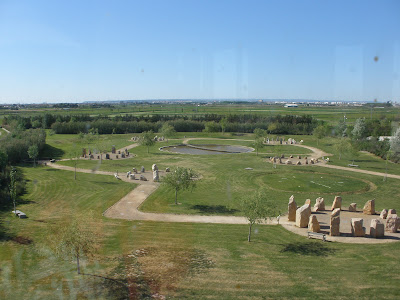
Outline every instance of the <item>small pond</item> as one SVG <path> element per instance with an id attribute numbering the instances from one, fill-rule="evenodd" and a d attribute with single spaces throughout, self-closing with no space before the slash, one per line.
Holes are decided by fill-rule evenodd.
<path id="1" fill-rule="evenodd" d="M 248 147 L 244 146 L 222 145 L 206 144 L 208 145 L 184 145 L 168 146 L 160 148 L 161 151 L 166 151 L 176 153 L 184 154 L 205 155 L 225 154 L 242 153 L 251 152 L 255 149 Z"/>

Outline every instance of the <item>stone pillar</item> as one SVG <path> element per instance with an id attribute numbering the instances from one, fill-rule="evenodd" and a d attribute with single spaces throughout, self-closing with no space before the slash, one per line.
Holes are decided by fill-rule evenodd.
<path id="1" fill-rule="evenodd" d="M 384 224 L 378 219 L 373 219 L 371 220 L 370 231 L 370 236 L 373 238 L 379 238 L 384 237 L 384 230 L 385 232 Z"/>
<path id="2" fill-rule="evenodd" d="M 317 211 L 324 211 L 325 209 L 325 205 L 324 198 L 318 197 L 316 200 L 316 204 L 314 206 L 314 210 Z"/>
<path id="3" fill-rule="evenodd" d="M 342 200 L 341 196 L 335 196 L 331 209 L 333 212 L 333 210 L 338 208 L 341 209 L 342 201 Z"/>
<path id="4" fill-rule="evenodd" d="M 354 237 L 364 237 L 365 235 L 365 227 L 363 227 L 363 219 L 361 218 L 352 218 L 351 221 L 351 230 Z"/>
<path id="5" fill-rule="evenodd" d="M 400 220 L 397 215 L 398 214 L 392 214 L 387 216 L 386 225 L 385 230 L 394 233 L 396 233 L 398 228 L 399 228 L 400 224 Z"/>
<path id="6" fill-rule="evenodd" d="M 292 221 L 295 222 L 296 220 L 296 215 L 297 205 L 294 199 L 294 198 L 293 194 L 289 199 L 288 210 L 288 221 Z"/>
<path id="7" fill-rule="evenodd" d="M 311 215 L 309 219 L 308 228 L 309 231 L 314 232 L 320 232 L 320 225 L 318 221 L 316 216 L 315 215 Z"/>
<path id="8" fill-rule="evenodd" d="M 311 213 L 311 208 L 309 204 L 306 204 L 296 210 L 296 226 L 301 228 L 305 228 L 308 227 L 309 217 L 310 219 Z"/>
<path id="9" fill-rule="evenodd" d="M 368 200 L 365 205 L 363 209 L 363 213 L 366 214 L 371 215 L 375 214 L 375 200 Z"/>
<path id="10" fill-rule="evenodd" d="M 333 236 L 340 236 L 340 208 L 337 208 L 332 211 L 330 221 L 330 235 Z"/>

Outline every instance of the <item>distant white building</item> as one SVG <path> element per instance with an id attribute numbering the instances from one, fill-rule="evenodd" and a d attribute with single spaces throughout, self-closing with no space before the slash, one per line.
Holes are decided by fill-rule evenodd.
<path id="1" fill-rule="evenodd" d="M 295 104 L 288 103 L 287 105 L 286 103 L 284 107 L 287 108 L 297 108 L 298 106 L 299 105 Z"/>

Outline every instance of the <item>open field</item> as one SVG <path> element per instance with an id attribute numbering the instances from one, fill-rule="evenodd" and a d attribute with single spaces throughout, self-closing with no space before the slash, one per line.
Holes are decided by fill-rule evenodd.
<path id="1" fill-rule="evenodd" d="M 381 245 L 359 245 L 328 243 L 308 240 L 285 230 L 279 226 L 256 226 L 252 244 L 246 241 L 247 225 L 178 224 L 149 222 L 134 222 L 111 220 L 100 217 L 101 211 L 132 188 L 131 184 L 115 181 L 110 177 L 100 175 L 80 174 L 76 182 L 72 180 L 72 172 L 41 168 L 21 168 L 28 180 L 28 192 L 24 198 L 26 203 L 18 208 L 28 213 L 29 219 L 21 220 L 13 218 L 7 213 L 3 213 L 2 219 L 11 230 L 10 235 L 17 238 L 0 242 L 1 269 L 0 294 L 2 298 L 23 296 L 29 293 L 31 299 L 62 297 L 71 298 L 121 299 L 127 298 L 126 283 L 130 284 L 130 295 L 142 298 L 156 293 L 169 296 L 173 299 L 232 299 L 240 297 L 247 299 L 272 298 L 303 298 L 326 299 L 328 294 L 338 298 L 398 298 L 400 292 L 397 285 L 399 279 L 396 273 L 387 273 L 391 269 L 395 270 L 399 260 L 397 253 L 400 243 Z M 72 214 L 83 220 L 90 209 L 95 217 L 88 226 L 101 235 L 97 245 L 99 249 L 94 259 L 83 264 L 83 272 L 121 280 L 117 282 L 99 277 L 76 275 L 74 263 L 58 259 L 47 250 L 46 243 L 48 228 L 56 224 L 58 220 Z"/>
<path id="2" fill-rule="evenodd" d="M 120 105 L 116 104 L 114 108 L 93 108 L 89 106 L 66 110 L 60 109 L 41 109 L 33 110 L 25 109 L 14 111 L 0 110 L 0 117 L 6 115 L 14 114 L 29 115 L 37 115 L 46 112 L 54 114 L 75 114 L 73 115 L 85 114 L 93 116 L 106 115 L 110 117 L 128 115 L 126 114 L 139 115 L 161 115 L 165 114 L 170 115 L 184 116 L 213 114 L 221 114 L 225 115 L 232 114 L 251 114 L 264 115 L 268 116 L 293 114 L 298 115 L 311 115 L 319 120 L 325 121 L 329 124 L 335 124 L 346 116 L 348 124 L 353 124 L 356 119 L 364 117 L 380 119 L 390 117 L 399 117 L 400 109 L 395 107 L 387 108 L 354 107 L 340 106 L 320 106 L 322 107 L 300 106 L 297 108 L 284 108 L 283 105 L 252 103 L 241 104 L 229 103 L 221 103 L 219 104 L 210 104 L 197 106 L 193 104 L 138 104 Z"/>
<path id="3" fill-rule="evenodd" d="M 213 215 L 226 214 L 241 215 L 238 206 L 239 198 L 258 188 L 264 188 L 269 195 L 274 198 L 279 208 L 283 213 L 286 209 L 288 199 L 293 193 L 300 203 L 309 198 L 313 200 L 319 196 L 324 197 L 329 204 L 337 193 L 343 196 L 344 206 L 356 201 L 361 208 L 367 200 L 375 198 L 377 203 L 377 209 L 393 207 L 398 206 L 396 196 L 400 191 L 396 178 L 383 182 L 382 177 L 365 175 L 346 171 L 334 170 L 317 166 L 292 166 L 278 165 L 275 170 L 272 164 L 267 161 L 270 154 L 264 154 L 264 148 L 258 156 L 254 153 L 214 155 L 195 155 L 175 154 L 161 151 L 157 148 L 167 143 L 157 143 L 148 154 L 146 148 L 141 146 L 134 148 L 132 152 L 137 156 L 133 158 L 121 160 L 103 160 L 102 164 L 97 161 L 82 160 L 77 163 L 79 168 L 100 170 L 123 173 L 129 171 L 133 167 L 139 168 L 143 165 L 148 171 L 155 162 L 161 170 L 167 167 L 184 166 L 192 168 L 202 175 L 202 180 L 198 181 L 196 190 L 183 192 L 178 195 L 178 200 L 181 204 L 177 206 L 173 204 L 174 193 L 165 187 L 158 188 L 140 208 L 145 211 L 154 212 L 198 214 Z M 208 143 L 235 144 L 250 145 L 248 141 L 208 140 L 191 140 L 190 143 Z M 307 149 L 287 145 L 271 146 L 277 147 L 287 155 L 297 153 L 302 150 L 307 152 Z M 60 161 L 60 165 L 74 166 L 75 161 Z M 169 144 L 181 143 L 182 140 L 169 141 Z M 248 166 L 254 170 L 245 170 Z"/>

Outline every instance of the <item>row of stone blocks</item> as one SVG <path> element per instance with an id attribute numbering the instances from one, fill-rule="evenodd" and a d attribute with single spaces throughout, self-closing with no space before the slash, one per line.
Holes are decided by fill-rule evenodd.
<path id="1" fill-rule="evenodd" d="M 294 197 L 292 196 L 289 202 L 289 221 L 295 221 L 297 226 L 301 228 L 308 227 L 309 231 L 316 232 L 320 232 L 320 226 L 316 216 L 311 214 L 311 202 L 307 203 L 298 209 L 294 201 Z M 397 232 L 397 230 L 400 226 L 400 221 L 394 209 L 388 211 L 391 213 L 385 214 L 385 210 L 381 212 L 381 218 L 387 218 L 386 227 L 386 231 Z M 330 236 L 340 236 L 340 208 L 333 208 L 330 219 Z M 371 219 L 370 236 L 374 238 L 379 238 L 384 236 L 385 226 L 379 219 Z M 363 218 L 351 218 L 351 228 L 353 236 L 358 237 L 365 236 L 365 227 L 363 227 Z M 369 200 L 364 208 L 364 213 L 371 214 L 371 207 L 374 212 L 374 200 Z M 316 205 L 324 201 L 322 198 L 318 198 Z M 297 208 L 294 216 L 293 213 L 293 208 Z"/>
<path id="2" fill-rule="evenodd" d="M 160 178 L 159 177 L 159 170 L 156 164 L 154 164 L 152 165 L 153 177 L 153 181 L 155 182 L 159 182 Z M 132 180 L 136 179 L 135 173 L 136 175 L 138 172 L 136 168 L 133 168 L 132 171 L 128 171 L 126 177 L 131 179 Z M 147 179 L 144 175 L 140 175 L 139 180 L 143 181 L 147 181 Z M 143 165 L 141 168 L 141 173 L 145 173 L 145 169 Z M 170 168 L 166 168 L 165 172 L 170 172 Z"/>
<path id="3" fill-rule="evenodd" d="M 296 202 L 294 200 L 294 196 L 292 195 L 289 200 L 288 209 L 288 217 L 289 221 L 295 221 L 295 216 L 297 208 Z M 363 208 L 363 213 L 366 214 L 371 215 L 375 214 L 375 200 L 368 200 Z M 318 197 L 314 206 L 314 211 L 325 211 L 326 209 L 325 205 L 324 198 Z M 335 196 L 331 209 L 332 211 L 337 208 L 342 209 L 342 198 L 339 196 Z M 351 203 L 348 209 L 349 212 L 357 212 L 357 203 Z M 306 199 L 305 204 L 311 205 L 311 199 Z M 381 214 L 387 214 L 390 212 L 383 210 Z M 394 211 L 392 214 L 396 213 L 393 209 L 388 211 Z M 383 218 L 385 217 L 380 216 Z"/>

